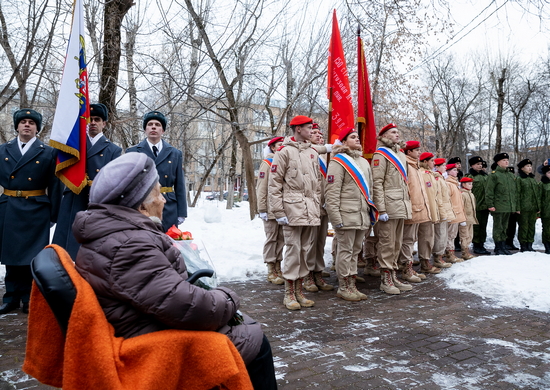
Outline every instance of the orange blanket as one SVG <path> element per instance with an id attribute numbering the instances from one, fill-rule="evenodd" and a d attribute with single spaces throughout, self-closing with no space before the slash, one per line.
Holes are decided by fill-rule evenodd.
<path id="1" fill-rule="evenodd" d="M 103 390 L 176 389 L 195 390 L 219 387 L 229 389 L 253 389 L 245 365 L 234 345 L 226 336 L 215 332 L 170 330 L 156 332 L 128 339 L 114 337 L 114 329 L 108 322 L 90 285 L 78 274 L 70 257 L 62 248 L 52 244 L 76 288 L 77 294 L 65 339 L 52 312 L 44 298 L 34 283 L 32 287 L 25 362 L 22 370 L 43 383 L 67 390 L 99 389 Z"/>

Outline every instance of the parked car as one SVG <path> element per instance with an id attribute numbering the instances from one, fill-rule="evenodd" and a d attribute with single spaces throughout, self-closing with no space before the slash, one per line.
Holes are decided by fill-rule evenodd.
<path id="1" fill-rule="evenodd" d="M 228 191 L 225 191 L 223 195 L 223 199 L 226 200 L 227 200 L 228 195 Z M 238 199 L 239 195 L 239 192 L 235 191 L 234 194 L 234 200 Z"/>
<path id="2" fill-rule="evenodd" d="M 206 200 L 211 200 L 209 201 L 215 200 L 219 198 L 219 193 L 216 192 L 212 192 L 210 195 L 206 196 Z"/>

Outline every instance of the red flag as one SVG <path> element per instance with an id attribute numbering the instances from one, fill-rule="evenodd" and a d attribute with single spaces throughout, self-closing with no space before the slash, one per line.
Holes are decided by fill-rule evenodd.
<path id="1" fill-rule="evenodd" d="M 359 134 L 363 151 L 363 157 L 371 160 L 377 144 L 375 122 L 373 109 L 367 68 L 362 40 L 360 36 L 360 30 L 358 29 L 357 51 L 358 67 L 358 109 L 357 120 L 359 127 Z"/>
<path id="2" fill-rule="evenodd" d="M 330 113 L 329 128 L 329 140 L 332 144 L 338 137 L 339 130 L 345 128 L 354 127 L 354 114 L 351 91 L 346 63 L 341 38 L 336 15 L 336 10 L 333 10 L 333 17 L 332 34 L 329 48 L 328 67 L 328 90 L 330 105 L 329 109 Z"/>

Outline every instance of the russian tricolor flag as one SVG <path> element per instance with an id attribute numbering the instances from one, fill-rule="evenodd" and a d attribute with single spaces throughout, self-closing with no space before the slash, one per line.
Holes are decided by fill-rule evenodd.
<path id="1" fill-rule="evenodd" d="M 73 12 L 73 18 L 59 95 L 51 133 L 50 145 L 59 150 L 56 171 L 58 178 L 70 189 L 78 195 L 87 184 L 86 173 L 86 132 L 89 119 L 88 77 L 86 63 L 84 33 L 85 26 L 83 17 L 82 0 L 75 0 Z"/>

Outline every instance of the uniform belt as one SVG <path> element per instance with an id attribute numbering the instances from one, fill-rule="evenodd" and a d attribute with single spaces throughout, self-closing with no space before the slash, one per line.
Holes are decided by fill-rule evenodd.
<path id="1" fill-rule="evenodd" d="M 4 194 L 8 196 L 15 197 L 22 197 L 39 196 L 47 194 L 45 189 L 41 190 L 27 190 L 29 191 L 21 190 L 14 190 L 4 189 Z"/>
<path id="2" fill-rule="evenodd" d="M 161 193 L 165 193 L 174 192 L 174 191 L 173 187 L 161 187 L 160 191 Z"/>

